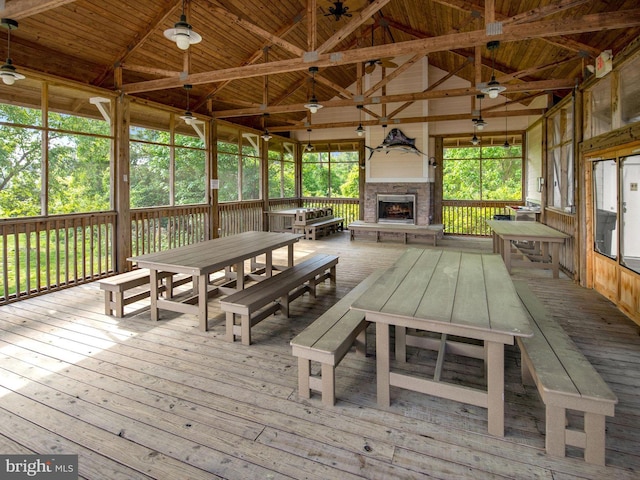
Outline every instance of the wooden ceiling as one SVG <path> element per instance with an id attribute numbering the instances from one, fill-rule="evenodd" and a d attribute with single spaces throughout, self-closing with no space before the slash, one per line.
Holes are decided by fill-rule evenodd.
<path id="1" fill-rule="evenodd" d="M 475 86 L 489 80 L 494 62 L 497 80 L 508 88 L 505 95 L 523 102 L 542 91 L 564 97 L 574 83 L 583 81 L 585 69 L 604 50 L 612 50 L 614 57 L 640 35 L 640 9 L 636 0 L 344 0 L 341 5 L 350 9 L 339 18 L 329 12 L 340 5 L 328 0 L 46 0 L 0 0 L 0 16 L 19 21 L 19 28 L 11 32 L 11 57 L 18 71 L 28 76 L 30 72 L 42 72 L 86 84 L 118 91 L 185 110 L 187 104 L 183 84 L 192 84 L 189 109 L 200 114 L 209 114 L 241 124 L 261 128 L 265 111 L 272 130 L 303 129 L 309 114 L 304 107 L 312 93 L 309 67 L 317 66 L 315 94 L 326 107 L 397 101 L 380 95 L 358 97 L 369 60 L 384 58 L 417 60 L 428 54 L 430 64 L 472 82 L 470 89 L 428 91 L 405 95 L 402 101 L 477 94 Z M 188 21 L 203 40 L 184 52 L 162 34 L 179 20 L 183 7 Z M 405 67 L 399 62 L 398 68 L 385 68 L 387 79 L 401 73 Z M 486 43 L 496 40 L 501 41 L 494 58 Z M 7 46 L 7 31 L 0 28 L 0 46 Z"/>

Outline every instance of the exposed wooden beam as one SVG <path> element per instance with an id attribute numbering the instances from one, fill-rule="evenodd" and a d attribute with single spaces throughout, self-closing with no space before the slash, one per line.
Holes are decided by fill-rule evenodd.
<path id="1" fill-rule="evenodd" d="M 543 39 L 557 47 L 577 52 L 585 51 L 589 53 L 592 57 L 596 57 L 600 52 L 588 45 L 581 43 L 569 38 L 561 38 L 557 39 Z M 440 4 L 465 12 L 483 12 L 484 8 L 483 4 L 478 4 L 465 0 L 432 0 Z M 539 8 L 540 11 L 531 15 L 531 18 L 526 20 L 528 22 L 542 18 L 567 8 L 572 8 L 585 1 L 577 2 L 558 2 L 561 4 L 567 3 L 567 5 L 561 5 L 555 9 L 548 6 Z M 520 15 L 511 17 L 495 12 L 495 20 L 503 23 L 503 27 L 506 25 L 518 23 L 524 23 L 525 19 Z"/>
<path id="2" fill-rule="evenodd" d="M 176 9 L 181 5 L 179 1 L 172 6 L 162 9 L 148 25 L 137 33 L 124 50 L 119 53 L 116 59 L 112 63 L 113 67 L 111 66 L 103 70 L 102 73 L 95 78 L 92 83 L 95 85 L 101 85 L 110 74 L 113 69 L 117 66 L 121 66 L 125 62 L 128 57 L 144 44 L 149 37 L 159 26 L 164 24 L 168 17 L 173 14 Z"/>
<path id="3" fill-rule="evenodd" d="M 381 79 L 379 82 L 364 93 L 365 96 L 369 96 L 399 76 L 419 60 L 425 56 L 420 53 L 415 55 L 397 68 L 390 74 Z"/>
<path id="4" fill-rule="evenodd" d="M 305 62 L 303 58 L 297 58 L 272 62 L 265 64 L 237 67 L 216 71 L 190 74 L 185 81 L 192 84 L 201 84 L 243 78 L 305 70 L 310 66 L 327 67 L 362 62 L 372 58 L 390 57 L 419 52 L 425 54 L 457 48 L 468 48 L 484 44 L 491 39 L 498 39 L 503 42 L 549 37 L 622 28 L 637 27 L 640 23 L 640 8 L 631 10 L 587 15 L 571 19 L 551 20 L 528 23 L 526 29 L 518 25 L 509 25 L 504 27 L 503 34 L 498 36 L 487 36 L 485 30 L 452 34 L 425 39 L 420 39 L 374 47 L 368 47 L 335 53 L 319 55 L 315 62 Z M 134 93 L 178 87 L 183 84 L 173 79 L 160 79 L 126 85 L 122 88 L 125 93 Z"/>
<path id="5" fill-rule="evenodd" d="M 408 124 L 451 121 L 471 120 L 473 116 L 467 112 L 462 114 L 431 115 L 416 117 L 408 117 L 395 120 L 387 125 Z M 334 122 L 310 125 L 302 122 L 296 125 L 288 126 L 273 127 L 268 130 L 273 133 L 304 130 L 311 128 L 315 130 L 320 129 L 340 128 L 355 127 L 359 125 L 360 121 L 348 121 L 346 122 Z M 545 113 L 546 109 L 521 109 L 519 110 L 511 110 L 505 113 L 504 111 L 500 112 L 490 113 L 482 116 L 485 118 L 496 118 L 529 116 L 538 116 Z M 380 126 L 389 120 L 371 120 L 362 122 L 362 126 Z M 502 130 L 498 132 L 487 131 L 487 135 L 505 134 Z"/>
<path id="6" fill-rule="evenodd" d="M 422 91 L 425 92 L 433 90 L 444 83 L 449 79 L 456 75 L 460 71 L 471 63 L 474 59 L 467 59 L 467 61 L 459 67 L 453 71 L 448 73 L 437 81 L 430 85 L 427 89 Z M 415 102 L 407 102 L 395 110 L 389 114 L 388 118 L 393 119 L 400 113 Z"/>
<path id="7" fill-rule="evenodd" d="M 9 0 L 5 2 L 5 7 L 0 9 L 0 15 L 4 18 L 11 18 L 17 20 L 23 19 L 67 4 L 72 3 L 77 0 Z"/>
<path id="8" fill-rule="evenodd" d="M 495 0 L 485 0 L 485 10 L 484 8 L 485 14 L 485 23 L 488 24 L 496 22 Z"/>
<path id="9" fill-rule="evenodd" d="M 317 7 L 316 0 L 307 0 L 307 45 L 308 51 L 315 51 L 317 44 Z"/>
<path id="10" fill-rule="evenodd" d="M 226 19 L 231 23 L 235 24 L 241 27 L 245 30 L 258 36 L 266 40 L 271 44 L 276 45 L 284 49 L 297 56 L 301 56 L 304 54 L 304 50 L 269 32 L 241 18 L 221 7 L 210 3 L 208 3 L 206 7 L 213 14 Z"/>
<path id="11" fill-rule="evenodd" d="M 562 0 L 552 4 L 543 6 L 529 10 L 518 15 L 513 16 L 503 21 L 503 23 L 522 23 L 540 20 L 545 17 L 554 14 L 567 10 L 591 1 L 593 0 Z"/>
<path id="12" fill-rule="evenodd" d="M 496 80 L 500 83 L 505 83 L 510 81 L 514 79 L 518 79 L 536 74 L 548 69 L 557 67 L 564 64 L 573 62 L 577 62 L 581 60 L 581 58 L 576 56 L 572 56 L 561 60 L 544 65 L 540 65 L 516 72 L 498 77 Z"/>
<path id="13" fill-rule="evenodd" d="M 375 97 L 365 97 L 360 103 L 350 99 L 336 99 L 328 101 L 322 103 L 325 108 L 346 107 L 360 105 L 375 105 L 402 102 L 412 102 L 423 100 L 457 97 L 475 95 L 478 90 L 473 86 L 453 89 L 438 90 L 415 93 L 407 93 Z M 214 118 L 227 118 L 257 115 L 265 112 L 273 114 L 306 111 L 304 104 L 292 104 L 294 105 L 270 106 L 263 108 L 256 108 L 238 109 L 214 112 Z M 553 80 L 525 83 L 514 85 L 507 85 L 507 93 L 515 93 L 543 90 L 566 90 L 574 87 L 574 80 Z"/>
<path id="14" fill-rule="evenodd" d="M 353 94 L 350 91 L 321 75 L 316 74 L 315 76 L 316 82 L 324 85 L 329 87 L 339 93 L 346 98 L 352 98 Z"/>
<path id="15" fill-rule="evenodd" d="M 132 64 L 125 63 L 121 63 L 119 66 L 124 70 L 134 71 L 136 72 L 165 77 L 178 77 L 183 73 L 181 72 L 164 69 Z"/>
<path id="16" fill-rule="evenodd" d="M 339 30 L 316 50 L 318 54 L 321 54 L 329 51 L 353 32 L 391 0 L 375 0 L 368 6 L 358 13 L 353 15 L 352 20 Z"/>
<path id="17" fill-rule="evenodd" d="M 274 35 L 281 38 L 287 36 L 304 18 L 305 12 L 301 11 L 292 19 L 293 20 L 276 31 Z M 194 110 L 198 110 L 209 98 L 211 98 L 231 83 L 232 79 L 218 83 L 206 93 L 200 101 L 195 103 Z M 255 63 L 262 58 L 264 48 L 270 45 L 269 41 L 265 41 L 259 50 L 257 50 L 245 60 L 241 62 L 241 66 L 250 65 Z"/>

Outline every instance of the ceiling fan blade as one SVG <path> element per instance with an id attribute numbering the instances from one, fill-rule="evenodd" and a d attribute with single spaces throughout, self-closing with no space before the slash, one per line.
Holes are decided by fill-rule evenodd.
<path id="1" fill-rule="evenodd" d="M 365 73 L 368 74 L 372 73 L 375 69 L 376 65 L 375 61 L 371 61 L 373 62 L 368 62 L 364 69 Z"/>
<path id="2" fill-rule="evenodd" d="M 398 65 L 389 58 L 383 58 L 380 60 L 380 64 L 386 68 L 398 68 Z"/>

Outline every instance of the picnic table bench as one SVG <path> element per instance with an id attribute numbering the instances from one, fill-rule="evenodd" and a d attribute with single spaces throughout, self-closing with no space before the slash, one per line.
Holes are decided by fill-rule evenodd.
<path id="1" fill-rule="evenodd" d="M 239 336 L 243 345 L 251 345 L 251 328 L 275 312 L 281 311 L 285 316 L 289 317 L 289 302 L 308 291 L 314 298 L 316 293 L 316 285 L 329 278 L 334 285 L 336 278 L 336 266 L 338 262 L 338 257 L 334 255 L 318 254 L 277 274 L 260 281 L 226 297 L 220 301 L 221 309 L 226 312 L 226 339 L 232 343 Z"/>
<path id="2" fill-rule="evenodd" d="M 582 448 L 586 462 L 601 465 L 605 465 L 605 416 L 613 416 L 617 398 L 599 374 L 558 323 L 549 315 L 540 301 L 531 291 L 525 282 L 514 281 L 517 293 L 531 317 L 531 324 L 534 334 L 531 338 L 517 338 L 522 358 L 521 364 L 523 383 L 535 384 L 545 405 L 546 413 L 546 432 L 545 447 L 548 454 L 564 458 L 567 445 Z M 582 430 L 568 425 L 567 410 L 584 413 L 584 424 Z"/>
<path id="3" fill-rule="evenodd" d="M 328 236 L 329 234 L 344 230 L 344 219 L 341 217 L 333 217 L 333 208 L 327 207 L 328 208 L 308 209 L 299 209 L 296 213 L 292 228 L 293 232 L 303 234 L 305 239 L 314 240 L 322 236 Z"/>
<path id="4" fill-rule="evenodd" d="M 150 289 L 141 291 L 129 296 L 125 296 L 126 292 L 133 289 L 150 283 L 150 273 L 148 269 L 137 269 L 128 272 L 104 278 L 98 281 L 99 286 L 105 293 L 104 299 L 105 305 L 105 315 L 113 315 L 118 318 L 124 317 L 124 306 L 138 301 L 150 297 Z M 164 280 L 163 284 L 159 286 L 159 291 L 163 291 L 169 299 L 173 294 L 173 288 L 191 281 L 191 277 L 187 277 L 174 280 L 172 272 L 159 272 L 159 280 Z"/>
<path id="5" fill-rule="evenodd" d="M 330 406 L 335 404 L 335 369 L 355 342 L 357 351 L 366 355 L 366 328 L 370 322 L 366 322 L 364 312 L 351 310 L 349 306 L 384 272 L 376 271 L 360 283 L 298 335 L 290 343 L 293 355 L 298 357 L 298 375 L 299 395 L 304 398 L 310 398 L 311 390 L 319 392 L 323 403 Z M 317 362 L 321 364 L 321 376 L 312 375 L 311 368 L 311 362 Z"/>
<path id="6" fill-rule="evenodd" d="M 354 241 L 356 232 L 361 233 L 373 232 L 376 236 L 376 242 L 380 242 L 381 238 L 381 234 L 398 234 L 402 235 L 404 244 L 407 244 L 409 235 L 416 237 L 431 237 L 434 246 L 437 246 L 437 240 L 443 238 L 444 228 L 442 224 L 422 225 L 387 223 L 379 223 L 356 221 L 348 225 L 350 232 L 350 239 Z"/>

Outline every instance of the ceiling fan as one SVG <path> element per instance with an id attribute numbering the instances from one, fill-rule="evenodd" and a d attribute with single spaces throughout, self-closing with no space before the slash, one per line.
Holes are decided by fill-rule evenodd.
<path id="1" fill-rule="evenodd" d="M 321 3 L 325 4 L 325 5 L 329 12 L 323 15 L 327 17 L 333 16 L 337 22 L 343 17 L 352 17 L 352 13 L 356 13 L 368 3 L 367 0 L 352 0 L 349 2 L 352 6 L 345 5 L 346 2 L 341 1 L 321 0 Z"/>
<path id="2" fill-rule="evenodd" d="M 399 66 L 393 61 L 393 57 L 386 57 L 384 58 L 374 59 L 366 61 L 365 64 L 364 70 L 366 74 L 372 73 L 375 69 L 378 64 L 386 68 L 396 68 Z M 385 29 L 385 37 L 386 35 L 386 31 L 388 28 L 388 23 L 383 19 L 379 19 L 379 25 Z M 374 46 L 374 29 L 372 26 L 371 33 L 371 46 Z"/>

